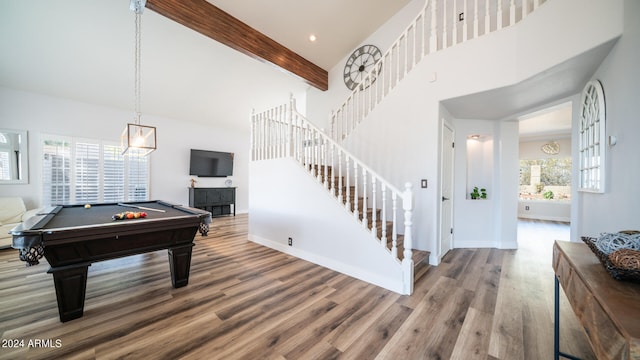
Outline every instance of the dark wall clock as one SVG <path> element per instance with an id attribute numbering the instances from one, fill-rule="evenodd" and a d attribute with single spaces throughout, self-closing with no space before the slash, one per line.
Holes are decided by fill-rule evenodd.
<path id="1" fill-rule="evenodd" d="M 345 84 L 350 90 L 354 90 L 358 85 L 362 83 L 368 73 L 372 70 L 374 66 L 381 58 L 382 54 L 379 48 L 373 45 L 363 45 L 354 51 L 350 56 L 345 64 L 343 76 Z M 362 85 L 366 88 L 374 81 L 380 69 L 379 67 L 377 71 L 373 73 L 371 81 L 367 81 Z"/>

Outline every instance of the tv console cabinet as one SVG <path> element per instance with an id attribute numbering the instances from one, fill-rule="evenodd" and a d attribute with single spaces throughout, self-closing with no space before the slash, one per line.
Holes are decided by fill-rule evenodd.
<path id="1" fill-rule="evenodd" d="M 234 214 L 232 215 L 235 216 L 236 200 L 236 187 L 221 187 L 219 188 L 189 188 L 189 206 L 207 211 L 211 213 L 212 217 L 216 217 Z"/>

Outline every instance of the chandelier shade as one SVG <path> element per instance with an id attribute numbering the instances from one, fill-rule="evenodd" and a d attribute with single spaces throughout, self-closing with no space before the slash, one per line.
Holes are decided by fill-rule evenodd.
<path id="1" fill-rule="evenodd" d="M 123 150 L 122 155 L 130 155 L 145 156 L 156 149 L 156 127 L 137 124 L 128 123 L 121 136 L 121 147 Z"/>

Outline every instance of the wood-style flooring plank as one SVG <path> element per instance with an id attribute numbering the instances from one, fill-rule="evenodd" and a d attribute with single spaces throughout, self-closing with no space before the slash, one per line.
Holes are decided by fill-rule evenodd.
<path id="1" fill-rule="evenodd" d="M 208 237 L 196 236 L 189 285 L 178 289 L 172 289 L 166 250 L 96 263 L 90 266 L 84 317 L 65 323 L 59 322 L 53 282 L 45 260 L 39 266 L 25 267 L 14 250 L 0 250 L 0 331 L 2 339 L 52 339 L 61 341 L 61 346 L 0 348 L 0 359 L 198 359 L 477 359 L 500 360 L 549 358 L 553 339 L 553 274 L 550 251 L 555 236 L 563 236 L 567 226 L 544 222 L 524 222 L 519 250 L 477 249 L 455 249 L 445 255 L 439 267 L 426 267 L 415 284 L 413 296 L 403 296 L 333 271 L 253 243 L 248 240 L 248 215 L 215 218 Z M 596 359 L 566 300 L 561 298 L 561 348 L 586 360 Z"/>

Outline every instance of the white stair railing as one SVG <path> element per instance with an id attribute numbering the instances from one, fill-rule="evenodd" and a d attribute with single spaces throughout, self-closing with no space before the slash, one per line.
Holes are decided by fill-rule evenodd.
<path id="1" fill-rule="evenodd" d="M 355 220 L 371 233 L 373 239 L 386 249 L 393 258 L 400 263 L 402 268 L 404 293 L 409 294 L 413 291 L 412 229 L 413 196 L 411 183 L 407 183 L 404 190 L 398 189 L 356 158 L 323 131 L 311 123 L 296 110 L 294 98 L 288 103 L 257 114 L 252 114 L 251 133 L 251 160 L 255 161 L 291 157 L 314 176 L 321 185 L 341 204 L 353 215 Z M 403 229 L 402 250 L 399 254 L 399 229 Z M 399 218 L 405 219 L 401 225 Z"/>
<path id="2" fill-rule="evenodd" d="M 515 24 L 524 18 L 548 0 L 426 0 L 425 5 L 421 11 L 390 47 L 361 83 L 369 86 L 357 86 L 342 104 L 331 113 L 330 130 L 331 137 L 340 142 L 346 138 L 370 112 L 374 109 L 423 58 L 430 54 Z"/>

